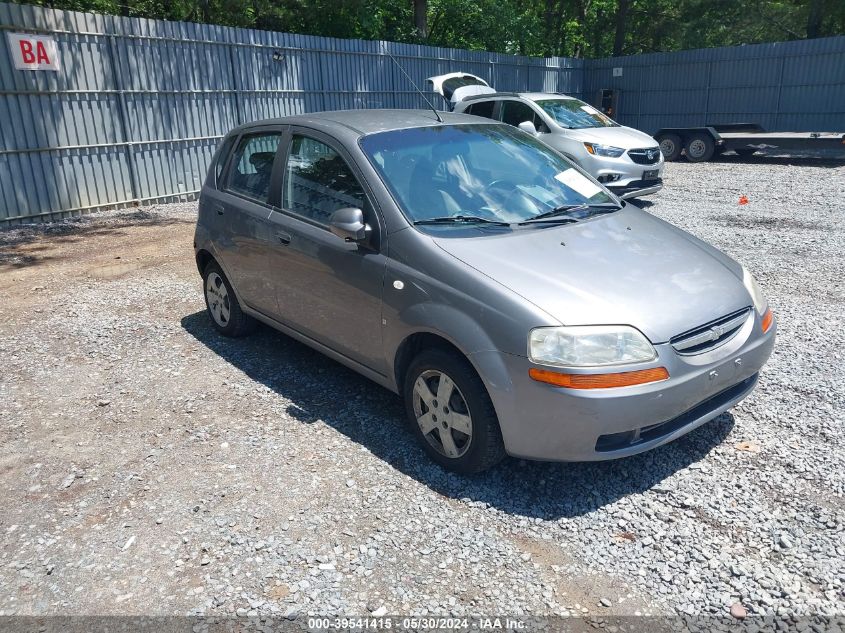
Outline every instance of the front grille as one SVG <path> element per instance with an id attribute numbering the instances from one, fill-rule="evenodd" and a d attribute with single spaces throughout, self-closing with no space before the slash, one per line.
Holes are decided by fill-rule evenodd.
<path id="1" fill-rule="evenodd" d="M 670 343 L 678 354 L 688 355 L 702 353 L 718 347 L 728 342 L 739 330 L 746 323 L 752 308 L 745 308 L 701 326 L 678 335 L 670 339 Z"/>
<path id="2" fill-rule="evenodd" d="M 758 377 L 756 373 L 741 382 L 715 395 L 700 403 L 691 409 L 668 421 L 628 431 L 600 436 L 597 440 L 595 448 L 596 452 L 609 452 L 624 449 L 645 442 L 649 442 L 670 434 L 700 419 L 709 413 L 717 411 L 733 400 L 752 388 Z"/>
<path id="3" fill-rule="evenodd" d="M 658 163 L 660 159 L 660 150 L 658 146 L 653 148 L 649 148 L 633 149 L 628 151 L 629 156 L 633 162 L 639 164 L 650 165 Z"/>

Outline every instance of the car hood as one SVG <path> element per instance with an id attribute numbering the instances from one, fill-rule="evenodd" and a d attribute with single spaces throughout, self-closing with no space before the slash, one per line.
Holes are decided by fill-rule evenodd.
<path id="1" fill-rule="evenodd" d="M 654 343 L 663 343 L 676 335 L 751 305 L 751 299 L 741 280 L 741 269 L 737 263 L 719 251 L 679 229 L 629 204 L 621 211 L 572 224 L 558 225 L 476 238 L 435 238 L 436 244 L 446 252 L 528 300 L 565 325 L 626 324 L 638 328 Z"/>
<path id="2" fill-rule="evenodd" d="M 600 127 L 566 130 L 567 136 L 577 140 L 615 146 L 625 149 L 634 149 L 654 147 L 658 147 L 657 141 L 650 136 L 638 130 L 620 125 L 619 127 Z"/>

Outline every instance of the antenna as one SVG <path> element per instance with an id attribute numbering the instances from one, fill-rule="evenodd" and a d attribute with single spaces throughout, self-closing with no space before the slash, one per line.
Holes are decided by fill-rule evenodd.
<path id="1" fill-rule="evenodd" d="M 434 113 L 439 123 L 443 123 L 443 120 L 438 112 L 423 92 L 418 87 L 403 67 L 390 52 L 386 45 L 386 43 L 382 43 L 385 44 L 382 48 L 390 58 L 398 67 L 414 88 L 420 95 L 429 107 Z"/>

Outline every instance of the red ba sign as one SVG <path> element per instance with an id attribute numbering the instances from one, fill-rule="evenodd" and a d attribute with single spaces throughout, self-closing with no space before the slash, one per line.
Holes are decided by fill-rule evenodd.
<path id="1" fill-rule="evenodd" d="M 38 36 L 29 34 L 8 32 L 8 38 L 12 60 L 16 69 L 21 70 L 45 70 L 56 71 L 60 69 L 60 63 L 57 44 L 54 38 L 46 36 Z"/>

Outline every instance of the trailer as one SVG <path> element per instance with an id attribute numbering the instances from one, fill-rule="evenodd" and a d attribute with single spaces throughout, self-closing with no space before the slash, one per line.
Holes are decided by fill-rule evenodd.
<path id="1" fill-rule="evenodd" d="M 749 156 L 760 150 L 769 149 L 798 150 L 837 150 L 845 152 L 845 133 L 821 132 L 768 132 L 759 125 L 752 123 L 736 123 L 730 124 L 707 125 L 702 127 L 663 128 L 653 136 L 659 143 L 666 162 L 678 160 L 683 153 L 690 162 L 703 162 L 727 151 L 734 151 L 741 156 Z"/>

